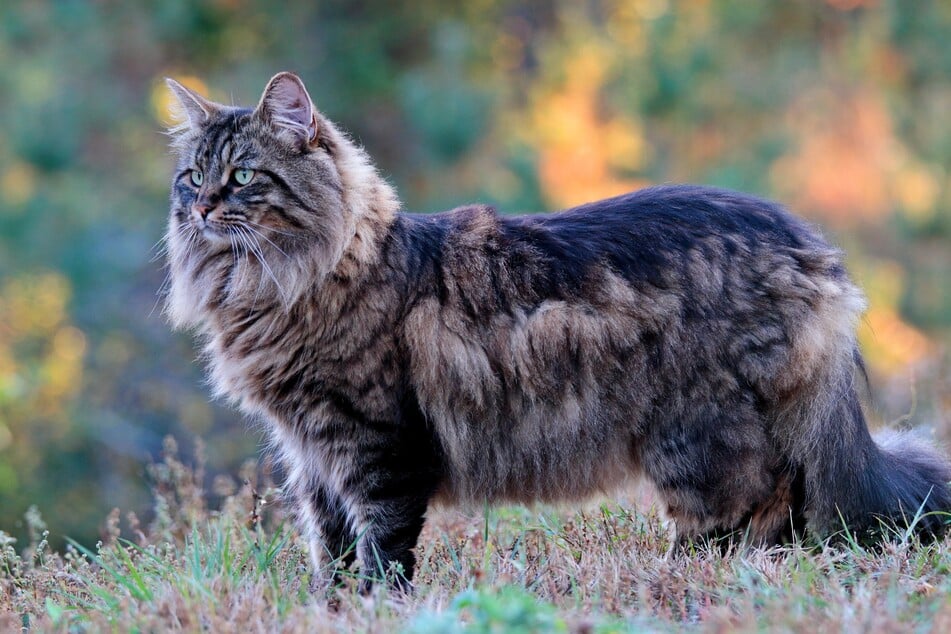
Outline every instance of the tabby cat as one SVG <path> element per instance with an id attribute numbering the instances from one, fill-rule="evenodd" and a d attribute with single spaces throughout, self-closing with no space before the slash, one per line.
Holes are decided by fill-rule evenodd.
<path id="1" fill-rule="evenodd" d="M 681 539 L 741 531 L 754 543 L 776 543 L 803 529 L 822 537 L 846 525 L 857 532 L 924 513 L 916 526 L 927 535 L 942 533 L 941 511 L 951 510 L 951 466 L 937 452 L 903 434 L 871 438 L 855 391 L 862 365 L 853 333 L 865 301 L 843 269 L 842 255 L 813 228 L 774 203 L 730 191 L 696 186 L 658 186 L 549 215 L 506 216 L 479 204 L 429 216 L 402 212 L 394 190 L 375 170 L 365 153 L 316 110 L 301 80 L 289 72 L 273 77 L 254 110 L 215 104 L 169 79 L 185 118 L 171 133 L 179 164 L 172 185 L 168 240 L 171 283 L 166 310 L 175 327 L 193 329 L 201 338 L 215 391 L 265 422 L 287 472 L 286 488 L 309 542 L 316 586 L 330 582 L 335 571 L 359 558 L 365 572 L 394 571 L 405 586 L 413 575 L 415 546 L 430 504 L 578 500 L 642 477 L 654 485 Z"/>

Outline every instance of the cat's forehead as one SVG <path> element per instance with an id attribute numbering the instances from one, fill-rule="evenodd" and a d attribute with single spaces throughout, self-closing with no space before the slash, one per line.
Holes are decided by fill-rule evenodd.
<path id="1" fill-rule="evenodd" d="M 227 161 L 251 154 L 256 155 L 262 145 L 261 140 L 262 130 L 253 122 L 252 110 L 241 108 L 227 108 L 217 113 L 197 131 L 190 144 L 189 159 L 199 163 L 208 164 L 222 160 Z"/>

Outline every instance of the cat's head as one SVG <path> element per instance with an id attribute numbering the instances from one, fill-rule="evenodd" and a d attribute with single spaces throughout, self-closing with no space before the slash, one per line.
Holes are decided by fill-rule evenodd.
<path id="1" fill-rule="evenodd" d="M 179 160 L 172 184 L 168 241 L 172 280 L 168 309 L 174 322 L 183 326 L 202 320 L 189 306 L 214 292 L 208 286 L 224 275 L 216 270 L 228 265 L 241 272 L 228 271 L 230 299 L 239 299 L 242 291 L 260 296 L 269 289 L 285 303 L 300 296 L 306 288 L 334 269 L 354 236 L 362 218 L 378 210 L 395 207 L 395 195 L 375 171 L 364 153 L 317 111 L 300 77 L 284 72 L 271 79 L 255 109 L 216 104 L 171 79 L 166 80 L 180 107 L 182 122 L 169 131 Z M 249 279 L 245 291 L 234 280 Z M 218 255 L 219 267 L 205 266 Z M 207 268 L 203 281 L 198 273 Z"/>

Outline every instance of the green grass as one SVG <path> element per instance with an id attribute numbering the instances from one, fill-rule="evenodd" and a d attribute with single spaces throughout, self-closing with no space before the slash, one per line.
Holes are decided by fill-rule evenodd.
<path id="1" fill-rule="evenodd" d="M 753 549 L 726 553 L 700 546 L 683 555 L 668 555 L 669 536 L 659 517 L 646 506 L 644 515 L 614 501 L 577 511 L 512 507 L 461 512 L 434 511 L 419 543 L 415 593 L 410 597 L 396 596 L 382 586 L 369 598 L 355 592 L 360 572 L 349 572 L 330 601 L 310 595 L 308 559 L 298 536 L 274 501 L 276 492 L 262 483 L 260 496 L 249 483 L 225 496 L 213 511 L 199 485 L 202 476 L 179 463 L 171 445 L 164 461 L 150 469 L 155 485 L 155 520 L 146 528 L 132 515 L 122 535 L 118 510 L 106 519 L 102 542 L 91 548 L 71 542 L 62 554 L 49 551 L 46 526 L 36 512 L 28 513 L 29 541 L 21 548 L 0 532 L 0 631 L 97 631 L 388 632 L 619 632 L 666 631 L 846 632 L 951 632 L 951 540 L 923 546 L 911 538 L 866 549 L 845 538 L 836 546 L 807 547 L 800 544 L 766 550 Z"/>

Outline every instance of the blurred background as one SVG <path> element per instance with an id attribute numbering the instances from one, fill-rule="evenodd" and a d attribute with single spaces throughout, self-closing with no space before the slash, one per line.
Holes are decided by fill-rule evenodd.
<path id="1" fill-rule="evenodd" d="M 210 403 L 190 337 L 168 330 L 157 294 L 165 275 L 155 245 L 163 233 L 172 163 L 163 133 L 170 98 L 161 79 L 170 75 L 216 100 L 253 106 L 271 75 L 289 69 L 301 74 L 319 108 L 364 144 L 412 211 L 442 210 L 469 201 L 487 201 L 507 212 L 553 210 L 660 182 L 685 181 L 725 186 L 776 198 L 821 225 L 847 251 L 851 270 L 872 301 L 860 331 L 873 382 L 872 416 L 878 424 L 917 426 L 947 443 L 951 437 L 951 157 L 951 3 L 939 0 L 822 0 L 747 2 L 743 0 L 464 0 L 275 2 L 154 0 L 145 2 L 6 0 L 0 11 L 0 529 L 21 537 L 25 509 L 37 504 L 58 544 L 64 535 L 94 541 L 111 507 L 149 514 L 147 464 L 158 459 L 164 435 L 173 433 L 186 453 L 204 438 L 207 476 L 236 475 L 242 462 L 258 455 L 260 434 L 233 410 Z"/>

